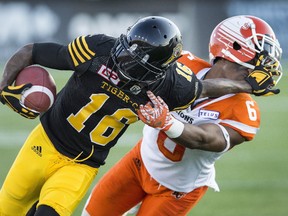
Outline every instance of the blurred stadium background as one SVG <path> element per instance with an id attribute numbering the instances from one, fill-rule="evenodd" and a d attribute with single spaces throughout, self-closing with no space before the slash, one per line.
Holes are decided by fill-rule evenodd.
<path id="1" fill-rule="evenodd" d="M 234 149 L 223 157 L 217 164 L 217 177 L 221 190 L 218 194 L 210 190 L 196 208 L 191 211 L 190 215 L 217 216 L 286 216 L 288 212 L 288 135 L 287 130 L 288 114 L 287 71 L 288 1 L 284 0 L 248 0 L 220 0 L 216 1 L 176 0 L 97 0 L 43 1 L 39 0 L 13 1 L 0 1 L 0 63 L 1 69 L 9 57 L 21 46 L 29 42 L 46 41 L 52 41 L 66 44 L 77 36 L 84 34 L 103 33 L 115 36 L 125 33 L 127 27 L 135 22 L 138 18 L 150 15 L 161 15 L 172 19 L 179 27 L 183 35 L 184 47 L 199 56 L 208 60 L 208 44 L 210 35 L 214 27 L 221 21 L 230 16 L 242 14 L 255 15 L 267 21 L 275 31 L 283 49 L 283 61 L 284 75 L 279 84 L 281 94 L 273 97 L 263 98 L 256 98 L 262 112 L 261 129 L 253 141 Z M 40 122 L 36 120 L 26 120 L 15 114 L 4 106 L 0 106 L 0 184 L 2 185 L 5 177 L 23 142 L 34 126 Z M 94 183 L 117 161 L 122 157 L 141 136 L 142 123 L 137 123 L 131 127 L 112 151 L 105 166 L 101 169 Z M 50 70 L 56 81 L 58 90 L 63 86 L 71 72 L 61 73 Z M 83 200 L 73 216 L 78 216 L 84 204 Z"/>

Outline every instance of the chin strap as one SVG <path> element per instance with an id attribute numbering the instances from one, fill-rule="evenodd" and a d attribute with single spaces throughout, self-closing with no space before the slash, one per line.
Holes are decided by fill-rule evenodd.
<path id="1" fill-rule="evenodd" d="M 254 70 L 255 66 L 251 65 L 252 64 L 246 63 L 241 61 L 233 55 L 232 55 L 230 51 L 223 49 L 222 48 L 222 53 L 226 56 L 230 58 L 236 63 L 248 68 Z"/>

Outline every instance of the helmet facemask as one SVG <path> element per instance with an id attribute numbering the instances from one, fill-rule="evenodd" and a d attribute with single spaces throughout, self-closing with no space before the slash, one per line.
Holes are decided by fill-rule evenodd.
<path id="1" fill-rule="evenodd" d="M 280 61 L 280 60 L 282 56 L 282 50 L 279 43 L 277 39 L 274 39 L 270 37 L 272 36 L 256 33 L 255 28 L 255 24 L 253 23 L 251 27 L 252 31 L 252 36 L 246 40 L 249 41 L 253 41 L 253 45 L 249 46 L 250 49 L 255 51 L 256 55 L 254 59 L 258 59 L 259 54 L 263 52 L 266 52 L 265 58 L 261 61 L 261 65 L 266 68 L 272 71 L 279 71 L 279 76 L 273 76 L 274 82 L 275 80 L 275 85 L 277 84 L 282 77 L 282 67 Z M 251 69 L 255 69 L 254 63 L 251 68 Z"/>
<path id="2" fill-rule="evenodd" d="M 150 85 L 164 78 L 168 68 L 171 65 L 181 56 L 182 48 L 182 36 L 177 26 L 171 21 L 163 17 L 155 16 L 150 16 L 138 20 L 135 24 L 128 28 L 126 35 L 121 35 L 117 40 L 113 49 L 112 48 L 111 57 L 120 81 L 117 85 L 118 87 L 131 92 L 134 94 L 138 94 L 144 87 L 149 88 Z"/>
<path id="3" fill-rule="evenodd" d="M 114 49 L 112 52 L 112 59 L 117 69 L 119 76 L 120 80 L 125 82 L 125 83 L 129 82 L 138 83 L 142 83 L 146 85 L 150 85 L 156 81 L 165 77 L 165 70 L 169 65 L 158 65 L 161 67 L 157 67 L 149 63 L 150 58 L 149 51 L 147 52 L 143 51 L 139 46 L 139 45 L 135 43 L 130 46 L 127 40 L 125 35 L 121 35 L 117 41 Z"/>

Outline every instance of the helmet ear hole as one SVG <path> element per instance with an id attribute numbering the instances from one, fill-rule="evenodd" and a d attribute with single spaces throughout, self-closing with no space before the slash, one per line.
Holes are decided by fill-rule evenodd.
<path id="1" fill-rule="evenodd" d="M 233 44 L 233 49 L 236 50 L 240 50 L 241 49 L 241 45 L 239 43 L 235 42 Z"/>

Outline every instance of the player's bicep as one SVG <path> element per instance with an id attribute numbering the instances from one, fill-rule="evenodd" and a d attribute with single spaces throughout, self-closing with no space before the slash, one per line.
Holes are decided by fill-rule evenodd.
<path id="1" fill-rule="evenodd" d="M 245 141 L 245 138 L 238 132 L 232 128 L 230 127 L 225 127 L 221 125 L 215 124 L 202 124 L 204 125 L 199 125 L 205 132 L 206 130 L 205 137 L 206 145 L 203 150 L 205 150 L 219 152 L 230 149 L 236 145 L 237 145 Z"/>
<path id="2" fill-rule="evenodd" d="M 230 147 L 230 141 L 229 134 L 225 128 L 223 126 L 212 123 L 205 123 L 207 124 L 202 124 L 197 126 L 195 125 L 189 124 L 185 124 L 185 126 L 184 130 L 181 135 L 177 138 L 173 139 L 175 142 L 188 148 L 193 149 L 197 149 L 206 151 L 221 152 Z"/>
<path id="3" fill-rule="evenodd" d="M 94 50 L 96 46 L 95 45 L 97 41 L 97 36 L 93 36 L 87 35 L 89 36 L 82 36 L 78 37 L 68 44 L 68 51 L 70 55 L 72 62 L 73 66 L 79 70 L 79 68 L 84 67 L 86 64 L 87 68 L 90 64 L 90 61 L 96 54 L 95 50 Z"/>
<path id="4" fill-rule="evenodd" d="M 203 150 L 209 151 L 220 152 L 224 151 L 227 147 L 227 145 L 230 145 L 230 136 L 229 132 L 227 132 L 225 128 L 219 125 L 210 123 L 209 124 L 205 124 L 199 125 L 199 129 L 200 128 L 204 131 L 203 136 L 202 144 L 200 149 Z"/>
<path id="5" fill-rule="evenodd" d="M 50 68 L 62 70 L 73 70 L 73 66 L 68 51 L 67 46 L 65 46 L 55 43 L 35 43 L 33 47 L 32 59 L 34 64 L 37 64 Z"/>

